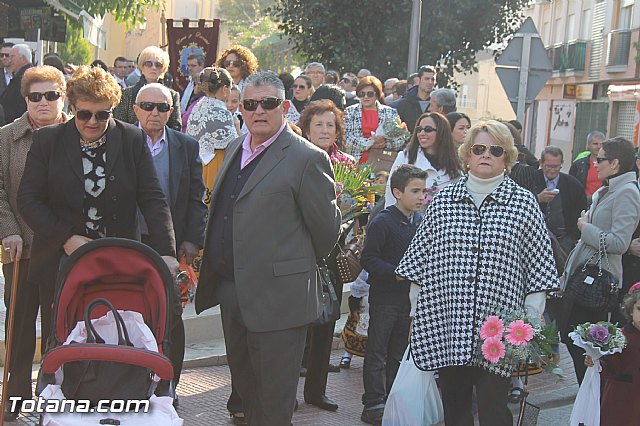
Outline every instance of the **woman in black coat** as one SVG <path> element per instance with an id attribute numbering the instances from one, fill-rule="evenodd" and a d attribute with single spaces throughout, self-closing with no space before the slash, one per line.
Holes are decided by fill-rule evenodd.
<path id="1" fill-rule="evenodd" d="M 29 282 L 38 283 L 41 310 L 42 338 L 45 342 L 50 332 L 55 280 L 61 262 L 83 244 L 98 238 L 117 237 L 139 240 L 140 234 L 137 218 L 138 206 L 148 226 L 154 249 L 162 256 L 173 274 L 177 271 L 174 233 L 169 209 L 155 172 L 155 167 L 142 129 L 113 119 L 110 114 L 120 100 L 120 86 L 112 76 L 100 68 L 82 67 L 78 69 L 67 84 L 67 96 L 74 118 L 68 122 L 40 129 L 34 133 L 32 146 L 27 156 L 26 164 L 17 199 L 19 212 L 34 233 L 34 237 L 29 268 Z"/>

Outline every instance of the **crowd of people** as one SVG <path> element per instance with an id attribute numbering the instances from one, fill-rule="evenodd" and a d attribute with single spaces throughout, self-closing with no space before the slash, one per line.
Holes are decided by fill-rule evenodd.
<path id="1" fill-rule="evenodd" d="M 341 370 L 329 362 L 335 322 L 310 326 L 320 315 L 323 305 L 316 265 L 332 270 L 334 290 L 340 301 L 344 286 L 337 269 L 337 257 L 354 229 L 366 230 L 360 263 L 368 275 L 367 302 L 352 296 L 348 302 L 354 316 L 366 303 L 369 311 L 368 338 L 364 354 L 362 422 L 381 425 L 387 397 L 408 344 L 417 368 L 438 371 L 446 425 L 473 425 L 472 395 L 474 386 L 481 425 L 512 425 L 508 402 L 521 396 L 521 383 L 510 380 L 511 369 L 478 358 L 479 325 L 488 311 L 524 309 L 530 317 L 556 320 L 581 382 L 586 367 L 583 353 L 567 336 L 577 324 L 615 317 L 622 323 L 636 314 L 588 310 L 559 296 L 564 282 L 605 243 L 611 272 L 621 285 L 620 300 L 640 278 L 640 196 L 637 173 L 640 160 L 631 142 L 595 131 L 587 135 L 587 151 L 574 161 L 568 174 L 561 172 L 566 152 L 547 145 L 538 160 L 522 143 L 521 123 L 485 119 L 475 122 L 457 110 L 454 90 L 436 87 L 436 69 L 424 65 L 406 80 L 392 78 L 382 81 L 366 69 L 340 75 L 313 61 L 297 76 L 261 71 L 255 55 L 245 47 L 232 44 L 210 65 L 198 52 L 187 56 L 188 83 L 180 92 L 172 89 L 168 54 L 156 45 L 142 49 L 135 62 L 119 56 L 111 67 L 97 62 L 69 73 L 55 54 L 47 55 L 43 65 L 34 64 L 28 45 L 1 44 L 0 127 L 0 232 L 4 281 L 11 282 L 16 260 L 21 262 L 17 294 L 5 290 L 5 304 L 17 299 L 8 395 L 31 400 L 30 372 L 35 346 L 36 316 L 41 311 L 42 352 L 46 354 L 57 271 L 68 256 L 89 241 L 112 236 L 139 240 L 156 250 L 174 275 L 182 261 L 200 272 L 194 307 L 198 313 L 219 304 L 233 386 L 227 406 L 235 424 L 278 425 L 291 424 L 299 375 L 305 375 L 304 401 L 333 412 L 339 405 L 326 396 L 329 372 Z M 385 188 L 377 212 L 349 221 L 341 220 L 332 163 L 375 164 Z M 184 352 L 185 333 L 177 293 L 170 336 L 175 385 L 179 382 Z M 341 366 L 348 369 L 351 357 L 346 353 Z M 15 419 L 20 411 L 13 410 L 5 418 Z"/>

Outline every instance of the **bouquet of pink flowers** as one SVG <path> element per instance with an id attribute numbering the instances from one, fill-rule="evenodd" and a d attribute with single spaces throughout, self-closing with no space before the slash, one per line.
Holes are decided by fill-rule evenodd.
<path id="1" fill-rule="evenodd" d="M 554 365 L 552 346 L 559 343 L 558 334 L 555 323 L 545 324 L 540 319 L 530 319 L 522 309 L 505 315 L 500 314 L 487 316 L 480 328 L 479 333 L 480 337 L 478 354 L 485 360 L 492 364 L 508 365 L 515 369 L 531 364 L 543 366 L 552 373 L 561 376 L 563 372 Z"/>

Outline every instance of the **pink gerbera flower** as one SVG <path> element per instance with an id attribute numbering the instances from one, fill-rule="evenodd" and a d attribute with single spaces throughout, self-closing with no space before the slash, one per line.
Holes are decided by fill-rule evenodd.
<path id="1" fill-rule="evenodd" d="M 505 353 L 505 346 L 499 337 L 492 337 L 485 340 L 482 346 L 482 352 L 485 359 L 492 363 L 497 363 L 500 359 L 504 357 Z"/>
<path id="2" fill-rule="evenodd" d="M 511 323 L 507 329 L 507 333 L 506 338 L 507 342 L 513 345 L 519 346 L 523 346 L 534 337 L 534 329 L 530 324 L 526 323 L 522 320 L 516 320 Z"/>
<path id="3" fill-rule="evenodd" d="M 504 325 L 502 321 L 498 316 L 494 316 L 487 317 L 480 330 L 480 336 L 483 340 L 494 337 L 502 335 L 504 329 Z"/>

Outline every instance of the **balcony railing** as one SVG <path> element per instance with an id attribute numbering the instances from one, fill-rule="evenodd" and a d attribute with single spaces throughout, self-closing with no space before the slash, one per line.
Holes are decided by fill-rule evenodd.
<path id="1" fill-rule="evenodd" d="M 608 46 L 606 58 L 606 67 L 623 66 L 627 66 L 629 59 L 629 54 L 631 43 L 631 30 L 627 29 L 612 30 L 607 36 L 607 46 Z"/>
<path id="2" fill-rule="evenodd" d="M 548 54 L 553 66 L 553 71 L 584 71 L 585 67 L 586 41 L 580 40 L 576 40 L 552 46 L 547 49 Z"/>

